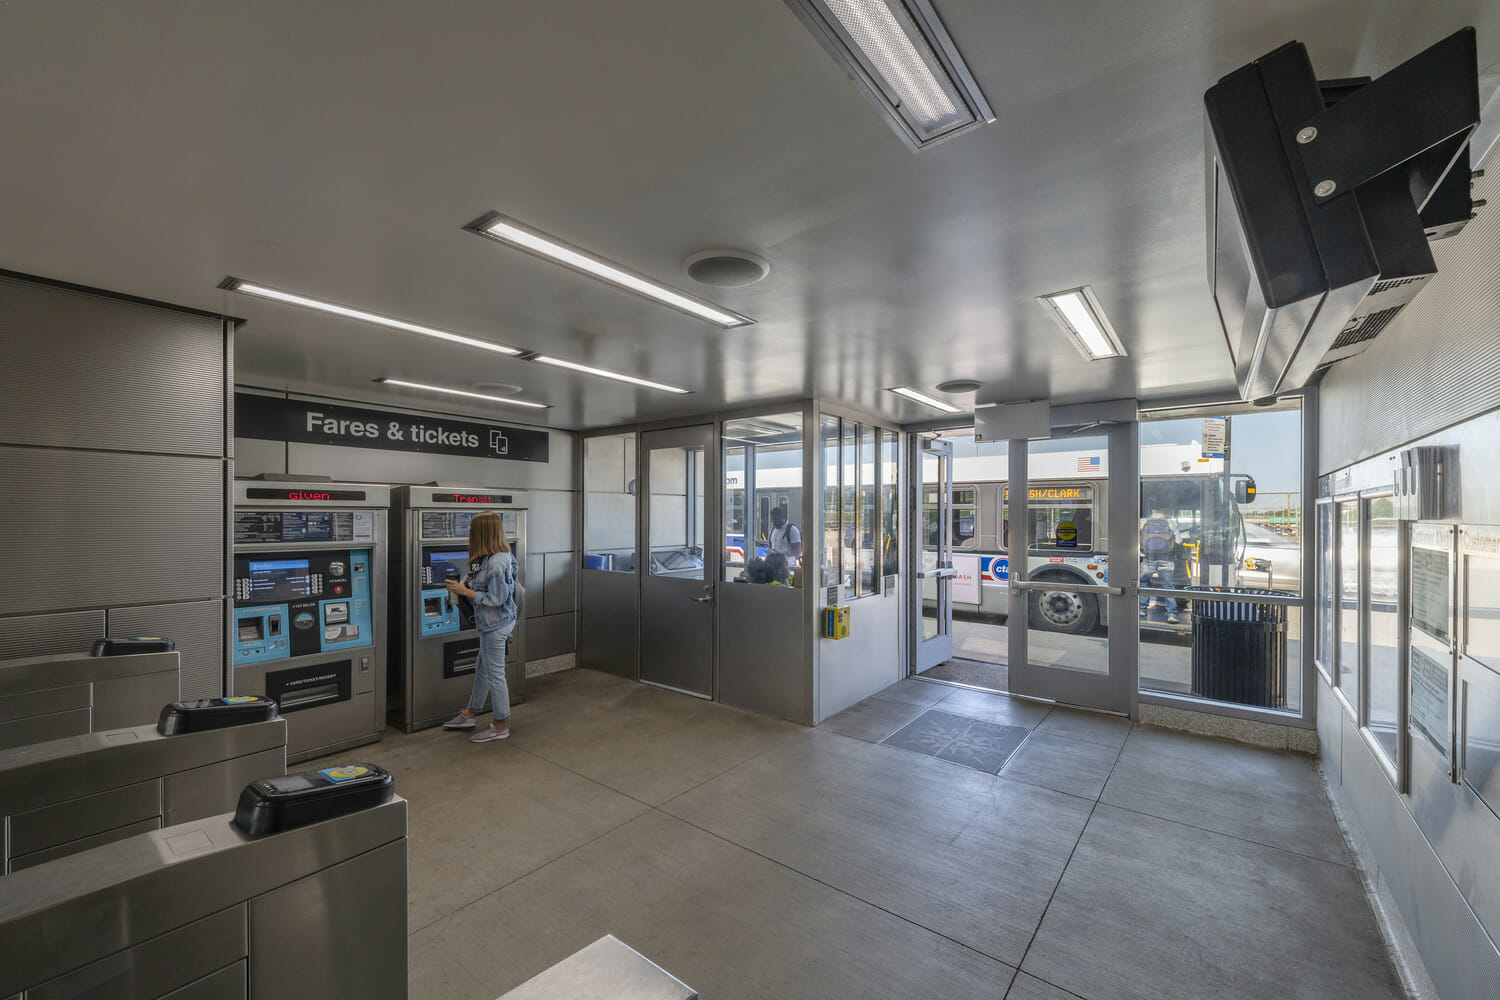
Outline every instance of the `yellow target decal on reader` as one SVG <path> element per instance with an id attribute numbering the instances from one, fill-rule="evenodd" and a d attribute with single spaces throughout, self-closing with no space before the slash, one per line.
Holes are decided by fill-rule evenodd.
<path id="1" fill-rule="evenodd" d="M 321 769 L 317 772 L 332 782 L 337 783 L 365 776 L 370 773 L 369 768 L 361 765 L 346 765 L 333 768 Z"/>
<path id="2" fill-rule="evenodd" d="M 254 703 L 260 699 L 256 696 L 228 696 L 220 699 L 222 703 L 228 705 Z"/>

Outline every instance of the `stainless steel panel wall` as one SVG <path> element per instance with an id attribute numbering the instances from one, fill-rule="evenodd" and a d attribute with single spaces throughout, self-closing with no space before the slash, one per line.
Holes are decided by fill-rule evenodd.
<path id="1" fill-rule="evenodd" d="M 525 618 L 541 617 L 546 614 L 545 603 L 545 583 L 544 560 L 543 554 L 532 552 L 526 555 L 523 570 L 525 575 L 524 584 L 526 591 L 524 606 L 522 613 Z"/>
<path id="2" fill-rule="evenodd" d="M 88 650 L 96 639 L 106 634 L 105 612 L 101 610 L 32 615 L 0 619 L 0 659 L 5 659 L 54 653 L 70 653 Z"/>
<path id="3" fill-rule="evenodd" d="M 807 663 L 811 641 L 805 626 L 805 595 L 801 589 L 727 582 L 719 587 L 718 629 L 719 649 L 719 700 L 729 705 L 809 725 L 811 716 L 809 672 Z"/>
<path id="4" fill-rule="evenodd" d="M 898 592 L 850 601 L 850 636 L 843 640 L 816 639 L 818 661 L 817 676 L 818 694 L 815 724 L 901 679 L 904 664 L 903 647 L 907 640 L 901 630 L 900 603 L 906 588 L 898 586 Z"/>
<path id="5" fill-rule="evenodd" d="M 576 650 L 576 623 L 574 613 L 525 618 L 524 624 L 525 647 L 526 660 L 531 661 L 572 652 Z"/>
<path id="6" fill-rule="evenodd" d="M 16 279 L 0 278 L 0 341 L 5 344 L 5 364 L 0 367 L 0 441 L 18 444 L 212 456 L 224 455 L 225 381 L 225 337 L 221 320 Z"/>
<path id="7" fill-rule="evenodd" d="M 248 963 L 242 960 L 188 985 L 163 996 L 159 1000 L 244 1000 L 247 994 Z"/>
<path id="8" fill-rule="evenodd" d="M 187 603 L 111 609 L 108 614 L 108 630 L 113 636 L 157 635 L 173 639 L 181 656 L 180 697 L 184 699 L 215 697 L 223 694 L 223 660 L 225 653 L 225 628 L 222 599 Z"/>
<path id="9" fill-rule="evenodd" d="M 162 816 L 163 824 L 169 826 L 206 816 L 235 811 L 241 793 L 245 786 L 258 779 L 282 775 L 285 771 L 286 749 L 281 747 L 165 776 L 161 781 Z"/>
<path id="10" fill-rule="evenodd" d="M 638 582 L 636 574 L 585 570 L 580 572 L 580 605 L 578 613 L 578 665 L 633 679 L 638 678 Z"/>
<path id="11" fill-rule="evenodd" d="M 574 550 L 575 528 L 577 517 L 577 494 L 572 492 L 534 490 L 531 494 L 531 505 L 529 510 L 527 527 L 529 550 L 533 553 L 560 552 L 570 552 Z"/>
<path id="12" fill-rule="evenodd" d="M 116 828 L 25 855 L 10 858 L 9 865 L 11 872 L 17 872 L 64 857 L 116 842 L 161 828 L 160 818 L 153 817 L 133 824 Z"/>
<path id="13" fill-rule="evenodd" d="M 1472 416 L 1500 406 L 1500 213 L 1487 209 L 1458 236 L 1432 245 L 1440 272 L 1363 354 L 1332 367 L 1320 387 L 1325 415 L 1320 424 L 1319 472 L 1326 473 Z M 1493 171 L 1475 184 L 1476 195 L 1495 205 L 1500 194 L 1500 172 Z"/>
<path id="14" fill-rule="evenodd" d="M 90 733 L 91 710 L 86 707 L 42 716 L 37 716 L 0 723 L 0 751 L 82 734 Z"/>
<path id="15" fill-rule="evenodd" d="M 407 993 L 407 861 L 405 841 L 386 845 L 251 900 L 249 925 L 251 996 L 260 1000 L 281 1000 L 288 997 L 350 997 L 405 1000 Z"/>
<path id="16" fill-rule="evenodd" d="M 160 818 L 162 811 L 161 781 L 152 779 L 77 798 L 10 816 L 10 855 L 23 855 L 147 819 Z"/>
<path id="17" fill-rule="evenodd" d="M 33 567 L 37 571 L 0 573 L 0 607 L 17 612 L 203 599 L 224 594 L 224 539 L 226 516 L 222 459 L 0 447 L 0 507 L 9 515 L 0 521 L 0 553 L 9 567 Z"/>
<path id="18" fill-rule="evenodd" d="M 544 612 L 549 615 L 575 611 L 576 607 L 576 555 L 572 550 L 564 552 L 547 552 L 544 556 L 545 562 L 542 576 L 530 579 L 541 579 L 544 591 Z"/>

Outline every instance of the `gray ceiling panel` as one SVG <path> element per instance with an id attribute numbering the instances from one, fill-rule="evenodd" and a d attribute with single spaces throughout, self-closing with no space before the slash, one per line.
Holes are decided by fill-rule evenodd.
<path id="1" fill-rule="evenodd" d="M 963 376 L 983 379 L 987 398 L 1156 398 L 1232 388 L 1232 371 L 1207 291 L 1203 260 L 1201 92 L 1221 75 L 1294 37 L 1309 45 L 1321 76 L 1377 73 L 1466 23 L 1476 24 L 1487 98 L 1500 60 L 1500 4 L 1411 0 L 1143 0 L 1137 3 L 934 0 L 938 11 L 993 108 L 998 121 L 916 155 L 899 141 L 785 4 L 757 0 L 521 3 L 484 0 L 221 4 L 57 0 L 0 7 L 0 88 L 27 98 L 0 104 L 6 184 L 0 187 L 0 266 L 247 317 L 235 346 L 240 381 L 297 391 L 346 394 L 505 419 L 515 412 L 370 385 L 380 375 L 465 387 L 484 381 L 522 384 L 525 396 L 553 404 L 541 420 L 557 427 L 598 427 L 806 395 L 833 397 L 906 423 L 933 415 L 882 390 Z M 758 321 L 726 331 L 461 230 L 489 209 L 502 212 Z M 672 397 L 219 291 L 226 274 L 693 389 Z M 1126 359 L 1085 364 L 1033 297 L 1091 283 L 1130 354 Z M 770 277 L 742 289 L 709 289 L 682 275 L 681 259 L 705 247 L 742 247 L 771 261 Z"/>

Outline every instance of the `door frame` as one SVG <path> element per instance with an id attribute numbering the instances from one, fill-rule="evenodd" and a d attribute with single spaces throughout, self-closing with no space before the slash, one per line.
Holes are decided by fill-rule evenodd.
<path id="1" fill-rule="evenodd" d="M 954 475 L 952 442 L 938 438 L 929 438 L 909 434 L 910 447 L 908 506 L 909 559 L 908 584 L 912 627 L 908 675 L 914 676 L 951 659 L 953 655 L 953 580 L 957 573 L 953 563 L 952 538 L 952 487 Z M 922 465 L 925 456 L 936 454 L 940 463 L 938 566 L 932 570 L 923 570 L 924 533 L 923 508 L 924 483 Z M 940 632 L 931 639 L 923 639 L 923 582 L 928 579 L 933 579 L 937 587 L 937 616 Z"/>
<path id="2" fill-rule="evenodd" d="M 712 701 L 718 701 L 719 673 L 718 623 L 719 591 L 723 576 L 722 499 L 722 471 L 720 460 L 722 421 L 711 415 L 706 421 L 640 430 L 637 436 L 638 488 L 637 497 L 637 597 L 638 617 L 637 642 L 637 682 Z M 695 691 L 647 679 L 644 675 L 645 658 L 644 641 L 648 609 L 646 591 L 651 576 L 650 501 L 651 494 L 650 453 L 654 448 L 674 448 L 674 440 L 680 440 L 681 445 L 696 444 L 698 434 L 706 434 L 703 456 L 703 537 L 704 591 L 710 605 L 709 657 L 710 673 L 707 692 Z"/>
<path id="3" fill-rule="evenodd" d="M 1106 594 L 1106 611 L 1110 632 L 1107 648 L 1108 670 L 1105 674 L 1036 665 L 1029 662 L 1029 591 L 1026 581 L 1029 569 L 1029 441 L 1025 437 L 1009 440 L 1009 476 L 1010 496 L 1006 512 L 1012 526 L 1026 526 L 1026 545 L 1009 547 L 1009 592 L 1008 627 L 1010 692 L 1015 695 L 1134 717 L 1137 711 L 1138 633 L 1137 616 L 1139 493 L 1139 424 L 1133 419 L 1101 421 L 1101 429 L 1107 434 L 1109 463 L 1106 518 L 1110 548 L 1110 574 L 1107 588 L 1049 584 L 1047 589 Z"/>

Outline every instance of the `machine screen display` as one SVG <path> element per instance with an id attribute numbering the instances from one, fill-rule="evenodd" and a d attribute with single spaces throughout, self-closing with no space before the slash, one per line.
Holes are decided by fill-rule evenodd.
<path id="1" fill-rule="evenodd" d="M 462 579 L 467 572 L 470 559 L 467 550 L 440 550 L 428 549 L 424 551 L 425 563 L 422 568 L 422 585 L 442 587 L 451 569 L 458 579 Z"/>
<path id="2" fill-rule="evenodd" d="M 248 565 L 249 575 L 249 600 L 258 603 L 267 603 L 312 595 L 312 588 L 309 561 L 305 559 L 250 561 Z"/>
<path id="3" fill-rule="evenodd" d="M 315 787 L 313 783 L 301 774 L 295 774 L 269 779 L 267 783 L 273 787 L 276 791 L 284 793 L 299 791 Z"/>

